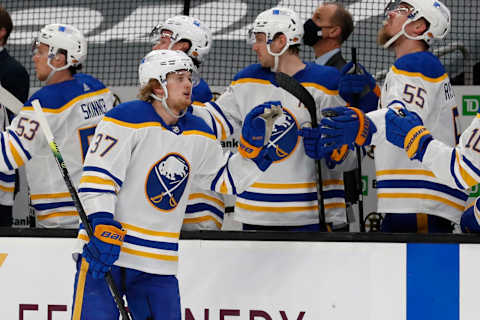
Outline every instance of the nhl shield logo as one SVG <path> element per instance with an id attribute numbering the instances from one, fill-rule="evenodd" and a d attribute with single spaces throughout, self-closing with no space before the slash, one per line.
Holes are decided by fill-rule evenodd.
<path id="1" fill-rule="evenodd" d="M 289 155 L 293 153 L 300 139 L 297 132 L 299 127 L 297 122 L 294 116 L 283 106 L 283 113 L 275 122 L 272 132 L 272 134 L 267 144 L 267 148 L 269 149 L 269 153 L 273 158 L 274 162 L 277 162 L 286 159 Z"/>
<path id="2" fill-rule="evenodd" d="M 146 195 L 152 205 L 162 211 L 170 211 L 176 208 L 185 190 L 187 184 L 190 171 L 190 167 L 187 161 L 181 155 L 174 153 L 168 154 L 154 165 L 149 171 L 146 183 Z"/>

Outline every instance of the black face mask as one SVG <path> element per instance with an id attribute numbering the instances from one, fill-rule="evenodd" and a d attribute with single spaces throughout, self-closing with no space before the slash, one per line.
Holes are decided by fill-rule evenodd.
<path id="1" fill-rule="evenodd" d="M 312 46 L 322 39 L 322 28 L 317 26 L 313 21 L 312 19 L 308 19 L 304 24 L 304 37 L 303 35 L 304 44 L 309 45 L 307 46 Z"/>

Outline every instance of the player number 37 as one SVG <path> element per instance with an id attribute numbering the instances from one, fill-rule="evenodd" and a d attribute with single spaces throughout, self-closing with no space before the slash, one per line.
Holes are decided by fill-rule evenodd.
<path id="1" fill-rule="evenodd" d="M 118 141 L 119 140 L 109 135 L 106 135 L 102 133 L 99 133 L 94 136 L 90 146 L 89 149 L 89 153 L 93 153 L 100 152 L 100 156 L 102 157 L 106 154 L 115 146 Z"/>

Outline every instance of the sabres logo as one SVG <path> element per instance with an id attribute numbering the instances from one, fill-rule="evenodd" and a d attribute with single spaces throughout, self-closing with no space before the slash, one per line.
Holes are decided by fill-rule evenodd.
<path id="1" fill-rule="evenodd" d="M 147 177 L 146 186 L 146 195 L 152 205 L 163 211 L 169 211 L 175 209 L 185 190 L 187 184 L 190 171 L 190 167 L 188 163 L 181 155 L 174 153 L 168 154 L 154 165 L 150 170 Z"/>
<path id="2" fill-rule="evenodd" d="M 292 114 L 284 107 L 283 112 L 275 122 L 272 132 L 272 134 L 267 144 L 267 148 L 269 149 L 269 154 L 272 155 L 274 162 L 280 161 L 286 159 L 294 150 L 298 143 L 299 139 L 297 131 L 298 131 L 298 124 L 296 120 Z"/>

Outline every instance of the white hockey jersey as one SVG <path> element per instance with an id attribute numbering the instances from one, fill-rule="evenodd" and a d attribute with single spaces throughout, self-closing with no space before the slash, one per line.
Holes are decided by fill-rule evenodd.
<path id="1" fill-rule="evenodd" d="M 297 135 L 297 130 L 311 121 L 308 111 L 296 98 L 277 86 L 274 73 L 258 64 L 252 64 L 238 73 L 229 87 L 215 102 L 206 103 L 206 106 L 218 122 L 217 135 L 222 140 L 240 130 L 243 120 L 248 112 L 256 106 L 267 101 L 280 100 L 283 107 L 283 115 L 276 121 L 268 146 L 276 155 L 274 164 L 250 187 L 243 193 L 238 195 L 235 206 L 234 219 L 241 222 L 255 225 L 290 226 L 313 224 L 318 223 L 318 204 L 317 200 L 315 162 L 306 155 L 301 137 Z M 317 105 L 323 108 L 345 105 L 344 101 L 339 97 L 337 87 L 339 74 L 336 69 L 307 62 L 306 67 L 293 76 L 313 95 Z M 344 197 L 343 174 L 341 170 L 329 170 L 322 165 L 323 185 L 326 218 L 326 222 L 341 223 L 346 222 Z M 320 108 L 317 108 L 317 119 L 321 119 Z"/>
<path id="2" fill-rule="evenodd" d="M 73 182 L 76 187 L 80 180 L 82 164 L 90 139 L 94 133 L 96 125 L 104 114 L 113 107 L 113 95 L 100 81 L 88 75 L 82 74 L 76 74 L 74 79 L 60 83 L 45 86 L 33 94 L 5 132 L 1 133 L 1 151 L 0 171 L 10 170 L 25 165 L 31 201 L 36 213 L 38 225 L 44 227 L 53 227 L 74 228 L 78 227 L 79 221 L 76 209 L 50 149 L 31 105 L 32 100 L 38 99 L 66 164 Z"/>
<path id="3" fill-rule="evenodd" d="M 384 213 L 425 213 L 439 216 L 455 222 L 459 223 L 467 197 L 466 193 L 447 186 L 437 178 L 431 170 L 426 170 L 420 162 L 410 160 L 404 151 L 391 144 L 386 140 L 385 129 L 385 108 L 368 114 L 374 121 L 378 131 L 374 136 L 372 142 L 375 146 L 375 158 L 377 185 L 378 211 Z M 457 122 L 458 112 L 452 88 L 448 76 L 437 57 L 429 52 L 419 52 L 406 55 L 396 60 L 387 75 L 381 94 L 381 108 L 400 106 L 417 113 L 435 138 L 452 147 L 456 145 L 459 135 Z"/>
<path id="4" fill-rule="evenodd" d="M 13 206 L 14 202 L 15 180 L 16 177 L 15 170 L 8 170 L 10 171 L 0 172 L 0 204 L 7 206 Z M 0 104 L 0 127 L 1 131 L 5 131 L 9 124 L 7 110 L 6 112 L 6 107 Z"/>
<path id="5" fill-rule="evenodd" d="M 193 184 L 186 209 L 185 216 L 183 223 L 182 230 L 190 231 L 201 230 L 219 230 L 222 228 L 225 209 L 225 195 L 209 190 L 202 189 Z M 205 80 L 200 79 L 199 83 L 192 88 L 192 105 L 197 109 L 201 106 L 203 107 L 205 102 L 212 100 L 212 93 L 208 85 Z M 212 116 L 207 112 L 201 112 L 202 116 L 197 110 L 195 114 L 200 116 L 213 128 L 214 128 Z M 189 111 L 194 112 L 191 106 Z"/>
<path id="6" fill-rule="evenodd" d="M 480 179 L 480 113 L 478 113 L 467 129 L 461 135 L 459 144 L 454 148 L 443 143 L 435 139 L 429 144 L 423 158 L 422 164 L 430 170 L 443 182 L 455 188 L 462 189 L 467 189 L 479 183 Z"/>
<path id="7" fill-rule="evenodd" d="M 193 180 L 199 187 L 227 194 L 242 192 L 262 173 L 253 161 L 244 158 L 239 154 L 223 154 L 221 146 L 205 122 L 189 112 L 173 126 L 166 125 L 149 102 L 133 101 L 119 105 L 105 116 L 98 126 L 86 159 L 79 188 L 79 193 L 87 214 L 102 212 L 113 214 L 115 219 L 120 222 L 127 231 L 119 257 L 115 265 L 157 274 L 176 274 L 178 260 L 178 240 Z M 80 227 L 77 253 L 81 252 L 83 245 L 88 238 L 84 229 Z"/>

